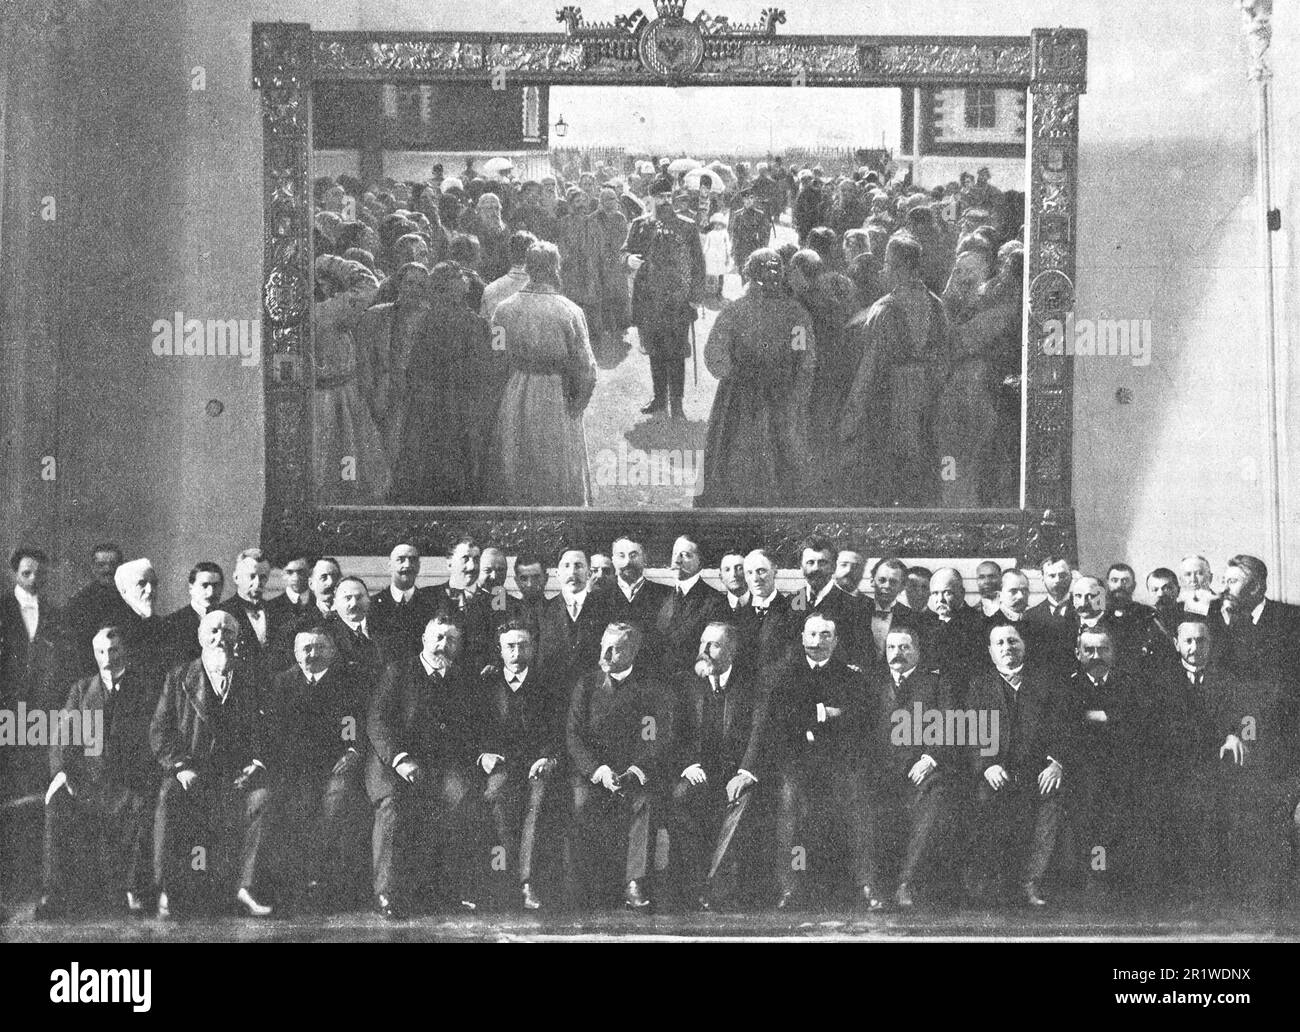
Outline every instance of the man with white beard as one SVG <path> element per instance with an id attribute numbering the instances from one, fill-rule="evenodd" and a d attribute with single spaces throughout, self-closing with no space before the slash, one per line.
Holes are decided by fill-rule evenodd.
<path id="1" fill-rule="evenodd" d="M 159 917 L 169 917 L 177 904 L 189 910 L 201 893 L 216 900 L 228 890 L 222 875 L 233 870 L 237 885 L 233 898 L 246 914 L 260 918 L 273 911 L 253 897 L 268 793 L 266 766 L 261 756 L 265 741 L 263 708 L 266 694 L 256 664 L 236 661 L 235 654 L 240 628 L 235 616 L 215 609 L 202 618 L 198 634 L 202 650 L 200 658 L 169 673 L 152 717 L 149 738 L 154 757 L 166 773 L 158 800 L 155 849 L 155 873 L 160 883 Z M 197 869 L 193 863 L 195 846 L 203 846 L 207 863 Z"/>

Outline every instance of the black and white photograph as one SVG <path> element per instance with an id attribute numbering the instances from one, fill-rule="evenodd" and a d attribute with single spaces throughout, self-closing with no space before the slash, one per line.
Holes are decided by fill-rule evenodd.
<path id="1" fill-rule="evenodd" d="M 3 0 L 0 15 L 0 532 L 11 580 L 0 592 L 0 941 L 42 944 L 388 942 L 1051 942 L 1213 944 L 1300 940 L 1300 432 L 1300 269 L 1293 200 L 1300 192 L 1300 21 L 1269 0 L 792 0 L 784 9 L 750 0 L 484 0 L 458 5 L 398 0 Z M 1113 965 L 1092 989 L 1113 1004 L 1196 1004 L 1205 985 Z M 52 1002 L 89 1002 L 75 972 L 53 974 Z M 1206 992 L 1219 1017 L 1252 1001 Z"/>

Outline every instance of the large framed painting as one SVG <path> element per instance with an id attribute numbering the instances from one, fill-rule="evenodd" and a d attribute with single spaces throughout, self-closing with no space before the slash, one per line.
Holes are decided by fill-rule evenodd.
<path id="1" fill-rule="evenodd" d="M 689 532 L 709 556 L 763 542 L 787 559 L 807 532 L 831 533 L 870 555 L 1074 557 L 1071 492 L 1072 388 L 1069 358 L 1046 344 L 1074 304 L 1079 97 L 1086 85 L 1086 35 L 1077 29 L 1034 29 L 1022 37 L 786 36 L 783 11 L 768 9 L 745 25 L 667 0 L 606 24 L 588 24 L 576 7 L 558 10 L 556 33 L 322 32 L 300 23 L 255 23 L 252 68 L 263 116 L 266 475 L 263 545 L 274 551 L 383 555 L 400 538 L 434 551 L 465 532 L 518 552 L 593 545 L 634 527 L 653 555 Z M 523 227 L 555 248 L 511 254 L 511 233 Z"/>

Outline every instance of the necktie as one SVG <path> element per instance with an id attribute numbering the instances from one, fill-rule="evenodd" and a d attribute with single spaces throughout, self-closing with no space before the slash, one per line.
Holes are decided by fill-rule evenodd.
<path id="1" fill-rule="evenodd" d="M 571 620 L 575 622 L 577 621 L 579 614 L 579 606 L 576 600 L 569 604 L 569 612 Z"/>
<path id="2" fill-rule="evenodd" d="M 714 694 L 721 692 L 720 678 L 716 675 L 710 675 L 710 683 Z"/>

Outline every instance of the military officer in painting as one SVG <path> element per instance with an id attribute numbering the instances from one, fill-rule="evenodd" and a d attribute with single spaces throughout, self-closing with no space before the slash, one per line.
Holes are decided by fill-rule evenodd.
<path id="1" fill-rule="evenodd" d="M 649 414 L 669 409 L 673 418 L 682 417 L 686 361 L 690 348 L 689 335 L 705 285 L 705 264 L 699 233 L 695 223 L 673 211 L 673 181 L 668 175 L 660 175 L 652 184 L 653 211 L 632 222 L 623 249 L 629 256 L 629 264 L 635 268 L 632 309 L 641 344 L 650 360 L 654 396 L 641 412 Z"/>

